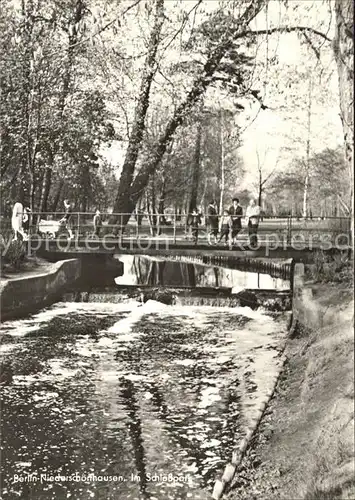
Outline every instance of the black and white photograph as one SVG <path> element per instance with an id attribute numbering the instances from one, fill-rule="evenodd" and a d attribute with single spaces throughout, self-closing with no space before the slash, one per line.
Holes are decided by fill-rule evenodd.
<path id="1" fill-rule="evenodd" d="M 355 500 L 354 339 L 354 0 L 0 0 L 0 500 Z"/>

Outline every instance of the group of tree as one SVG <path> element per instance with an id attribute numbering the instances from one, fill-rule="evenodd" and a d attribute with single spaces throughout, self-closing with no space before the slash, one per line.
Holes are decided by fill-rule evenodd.
<path id="1" fill-rule="evenodd" d="M 258 75 L 258 48 L 277 34 L 295 32 L 310 49 L 316 61 L 322 48 L 332 49 L 339 76 L 340 111 L 344 133 L 346 182 L 352 186 L 353 136 L 352 92 L 353 76 L 353 4 L 351 0 L 330 1 L 330 13 L 335 17 L 335 34 L 331 38 L 316 25 L 295 17 L 286 23 L 271 22 L 258 30 L 258 19 L 268 12 L 269 0 L 227 0 L 215 4 L 207 1 L 117 0 L 108 3 L 103 0 L 22 0 L 8 3 L 0 12 L 1 88 L 1 127 L 0 158 L 3 207 L 19 198 L 34 210 L 57 211 L 64 197 L 72 198 L 76 209 L 85 211 L 98 207 L 126 214 L 125 224 L 136 207 L 143 207 L 154 215 L 168 208 L 177 212 L 190 210 L 194 205 L 205 207 L 208 200 L 215 197 L 220 207 L 234 194 L 246 166 L 237 151 L 243 139 L 237 116 L 244 111 L 246 101 L 256 103 L 262 113 L 267 107 L 262 90 L 271 83 Z M 309 197 L 314 196 L 324 168 L 330 183 L 336 169 L 343 168 L 340 150 L 313 154 L 305 142 L 307 174 L 294 193 L 293 210 L 299 210 L 300 194 L 309 185 Z M 304 160 L 295 158 L 288 171 L 278 175 L 271 184 L 278 201 L 287 197 L 287 184 L 297 186 L 296 172 Z M 125 156 L 119 164 L 109 164 L 102 153 L 113 141 L 120 144 Z M 337 194 L 351 211 L 352 193 L 341 185 Z M 278 62 L 267 50 L 264 68 Z M 279 0 L 280 8 L 288 8 L 288 0 Z M 327 188 L 322 187 L 325 198 L 329 198 Z M 259 197 L 264 187 L 261 180 Z"/>
<path id="2" fill-rule="evenodd" d="M 107 113 L 104 93 L 90 86 L 90 79 L 83 73 L 90 54 L 87 45 L 79 45 L 85 31 L 84 22 L 89 15 L 87 4 L 79 1 L 44 2 L 32 0 L 4 4 L 0 11 L 0 22 L 1 30 L 0 43 L 2 56 L 0 62 L 1 105 L 0 156 L 2 199 L 2 210 L 6 211 L 14 201 L 20 200 L 33 210 L 46 211 L 59 209 L 63 196 L 75 199 L 78 209 L 86 210 L 91 203 L 105 202 L 105 187 L 112 174 L 105 162 L 100 161 L 100 147 L 115 138 L 115 132 Z"/>
<path id="3" fill-rule="evenodd" d="M 266 201 L 267 210 L 271 214 L 291 215 L 301 217 L 310 217 L 314 216 L 321 217 L 348 217 L 350 213 L 349 196 L 349 185 L 347 177 L 347 168 L 342 147 L 335 150 L 328 149 L 313 155 L 307 165 L 304 159 L 297 158 L 292 163 L 287 171 L 277 173 L 274 177 L 268 190 Z M 307 201 L 306 214 L 304 210 L 305 189 L 307 189 Z M 304 181 L 308 177 L 307 183 Z"/>

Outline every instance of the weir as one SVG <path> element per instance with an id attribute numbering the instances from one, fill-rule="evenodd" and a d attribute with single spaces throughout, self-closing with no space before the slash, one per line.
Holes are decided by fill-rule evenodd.
<path id="1" fill-rule="evenodd" d="M 232 307 L 245 306 L 255 309 L 262 307 L 268 310 L 282 311 L 291 309 L 291 291 L 288 289 L 283 290 L 247 289 L 234 294 L 230 288 L 221 288 L 217 289 L 182 287 L 178 288 L 174 287 L 134 286 L 119 286 L 116 291 L 108 290 L 107 291 L 99 290 L 68 292 L 63 295 L 61 300 L 65 302 L 115 303 L 117 304 L 126 303 L 133 299 L 135 299 L 142 303 L 153 300 L 169 305 L 203 306 L 220 307 Z"/>

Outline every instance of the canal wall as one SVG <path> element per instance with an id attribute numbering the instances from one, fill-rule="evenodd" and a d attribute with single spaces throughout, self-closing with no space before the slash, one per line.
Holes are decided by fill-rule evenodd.
<path id="1" fill-rule="evenodd" d="M 327 300 L 330 292 L 329 284 L 318 284 L 307 282 L 305 276 L 305 266 L 301 263 L 295 263 L 292 284 L 292 292 L 293 296 L 292 303 L 292 321 L 288 337 L 293 338 L 322 328 L 326 325 L 342 319 L 340 314 L 338 318 L 334 318 L 334 310 L 330 308 Z M 341 293 L 341 288 L 338 292 Z"/>
<path id="2" fill-rule="evenodd" d="M 4 321 L 27 314 L 52 303 L 59 299 L 65 289 L 76 281 L 80 277 L 81 271 L 81 263 L 80 259 L 68 259 L 51 264 L 50 269 L 43 273 L 13 278 L 1 281 L 0 288 L 0 294 L 1 320 Z"/>

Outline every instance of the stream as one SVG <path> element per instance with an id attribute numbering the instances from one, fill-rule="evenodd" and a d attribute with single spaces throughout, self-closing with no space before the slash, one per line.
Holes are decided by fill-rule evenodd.
<path id="1" fill-rule="evenodd" d="M 43 500 L 72 498 L 76 500 L 101 499 L 199 500 L 209 498 L 215 481 L 231 458 L 233 449 L 244 436 L 261 400 L 271 388 L 279 365 L 281 344 L 286 335 L 286 319 L 284 314 L 273 314 L 259 309 L 254 311 L 247 307 L 169 306 L 150 300 L 143 304 L 135 300 L 122 297 L 121 302 L 60 302 L 25 319 L 3 323 L 0 355 L 12 366 L 12 382 L 1 389 L 2 428 L 1 459 L 2 500 L 37 498 Z M 129 281 L 134 274 L 126 261 L 125 276 Z M 213 276 L 215 270 L 205 269 Z"/>

